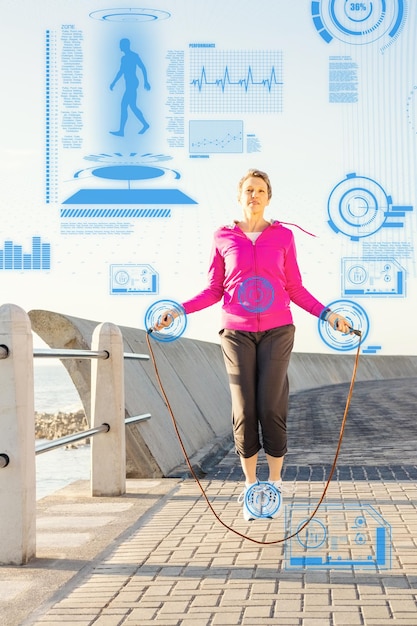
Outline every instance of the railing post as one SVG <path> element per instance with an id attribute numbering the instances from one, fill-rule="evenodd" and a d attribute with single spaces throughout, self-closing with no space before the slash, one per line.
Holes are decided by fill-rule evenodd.
<path id="1" fill-rule="evenodd" d="M 108 359 L 92 361 L 91 380 L 91 426 L 96 427 L 104 423 L 110 424 L 110 431 L 105 435 L 92 438 L 91 447 L 91 492 L 93 496 L 106 496 L 111 497 L 124 494 L 126 490 L 126 471 L 124 387 L 124 371 L 123 340 L 120 328 L 110 323 L 102 323 L 95 328 L 92 339 L 92 350 L 106 350 L 110 354 Z"/>
<path id="2" fill-rule="evenodd" d="M 0 516 L 0 564 L 8 564 L 23 565 L 36 555 L 36 481 L 33 366 L 33 343 L 30 319 L 24 310 L 14 304 L 5 304 L 0 307 L 0 344 L 7 346 L 9 353 L 7 358 L 0 360 L 0 426 L 1 430 L 0 443 L 0 453 L 7 455 L 9 461 L 6 467 L 0 469 L 0 499 L 2 510 Z"/>

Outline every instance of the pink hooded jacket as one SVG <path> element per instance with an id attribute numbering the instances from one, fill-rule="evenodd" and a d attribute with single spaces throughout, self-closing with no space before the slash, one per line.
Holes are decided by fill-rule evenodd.
<path id="1" fill-rule="evenodd" d="M 318 318 L 325 308 L 303 285 L 296 257 L 296 251 L 293 232 L 277 221 L 273 221 L 259 236 L 254 244 L 236 224 L 222 227 L 215 232 L 208 275 L 208 286 L 193 298 L 181 304 L 187 314 L 206 308 L 220 301 L 223 296 L 222 317 L 222 328 L 245 331 L 256 332 L 294 323 L 289 304 L 293 302 Z"/>

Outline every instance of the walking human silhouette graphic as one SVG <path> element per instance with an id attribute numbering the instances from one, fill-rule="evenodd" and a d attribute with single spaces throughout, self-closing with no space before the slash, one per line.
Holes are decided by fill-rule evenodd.
<path id="1" fill-rule="evenodd" d="M 128 116 L 129 107 L 133 113 L 143 126 L 138 134 L 143 134 L 148 130 L 149 126 L 148 122 L 146 121 L 142 112 L 137 105 L 137 93 L 139 85 L 139 80 L 137 76 L 137 67 L 141 70 L 143 77 L 143 85 L 146 90 L 152 89 L 148 81 L 146 68 L 139 55 L 130 49 L 130 40 L 126 38 L 120 39 L 120 49 L 123 53 L 120 64 L 120 68 L 110 86 L 110 90 L 113 90 L 119 79 L 123 77 L 125 82 L 125 90 L 121 102 L 120 127 L 118 131 L 110 131 L 111 134 L 123 137 Z"/>

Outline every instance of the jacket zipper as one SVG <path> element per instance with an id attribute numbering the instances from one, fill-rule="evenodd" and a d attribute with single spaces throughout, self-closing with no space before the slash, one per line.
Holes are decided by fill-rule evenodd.
<path id="1" fill-rule="evenodd" d="M 242 235 L 245 239 L 249 240 L 252 246 L 253 262 L 254 267 L 255 271 L 255 276 L 257 280 L 258 278 L 257 265 L 256 244 L 258 240 L 262 235 L 264 231 L 263 231 L 255 241 L 251 241 L 245 234 L 243 231 L 241 231 Z M 260 314 L 259 310 L 257 310 L 256 315 L 258 332 L 260 332 Z"/>
<path id="2" fill-rule="evenodd" d="M 255 283 L 257 288 L 258 286 L 258 276 L 257 263 L 256 244 L 257 240 L 256 240 L 252 242 L 253 256 L 253 261 L 255 273 L 256 283 Z M 259 309 L 257 309 L 256 313 L 257 323 L 257 327 L 259 333 L 260 327 L 260 314 Z"/>

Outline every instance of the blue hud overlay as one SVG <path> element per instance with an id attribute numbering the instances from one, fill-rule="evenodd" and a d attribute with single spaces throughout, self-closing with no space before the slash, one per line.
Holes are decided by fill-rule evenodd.
<path id="1" fill-rule="evenodd" d="M 330 503 L 321 505 L 317 513 L 307 526 L 285 543 L 285 569 L 347 569 L 377 571 L 390 569 L 392 565 L 391 525 L 369 504 L 346 504 L 342 503 Z M 291 535 L 303 526 L 314 510 L 315 506 L 301 503 L 285 507 L 286 532 Z"/>
<path id="2" fill-rule="evenodd" d="M 110 267 L 110 295 L 146 295 L 158 293 L 159 287 L 159 275 L 150 264 L 112 264 Z"/>
<path id="3" fill-rule="evenodd" d="M 153 303 L 146 311 L 144 321 L 145 329 L 150 333 L 152 338 L 161 342 L 170 342 L 179 338 L 185 331 L 187 324 L 187 316 L 181 304 L 171 300 L 160 300 Z M 166 318 L 169 322 L 169 325 L 158 330 L 154 327 L 161 322 L 162 318 Z"/>
<path id="4" fill-rule="evenodd" d="M 32 247 L 31 252 L 25 253 L 22 245 L 16 243 L 11 240 L 4 240 L 4 248 L 0 248 L 0 270 L 51 270 L 51 243 L 42 241 L 41 236 L 32 236 Z"/>

